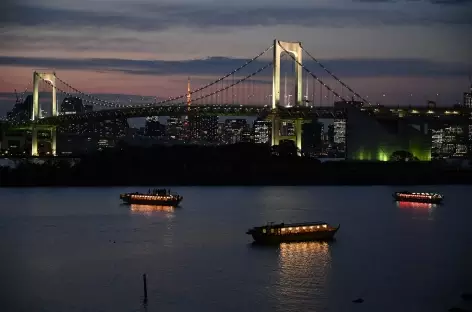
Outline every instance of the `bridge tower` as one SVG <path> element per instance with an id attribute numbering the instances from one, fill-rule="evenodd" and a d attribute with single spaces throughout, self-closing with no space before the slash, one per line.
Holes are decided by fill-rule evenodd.
<path id="1" fill-rule="evenodd" d="M 278 114 L 278 110 L 280 106 L 280 59 L 281 53 L 286 51 L 291 54 L 292 54 L 295 60 L 295 75 L 297 82 L 295 86 L 296 101 L 295 106 L 300 106 L 302 103 L 302 57 L 302 51 L 301 42 L 287 42 L 274 39 L 273 56 L 273 80 L 272 103 L 273 116 L 272 117 L 272 146 L 278 145 L 281 140 L 294 140 L 299 154 L 302 147 L 302 127 L 303 119 L 298 119 L 294 120 L 295 136 L 281 136 L 280 132 L 281 128 L 282 120 Z"/>
<path id="2" fill-rule="evenodd" d="M 31 118 L 33 122 L 38 120 L 40 118 L 39 101 L 39 84 L 42 79 L 50 83 L 52 87 L 52 116 L 58 116 L 58 113 L 56 97 L 56 77 L 55 73 L 39 73 L 35 71 L 33 74 L 33 104 Z M 38 127 L 33 124 L 32 129 L 32 145 L 31 156 L 38 156 Z M 53 128 L 49 128 L 51 136 L 51 150 L 53 156 L 56 156 L 56 144 L 57 142 L 56 127 L 51 127 Z"/>

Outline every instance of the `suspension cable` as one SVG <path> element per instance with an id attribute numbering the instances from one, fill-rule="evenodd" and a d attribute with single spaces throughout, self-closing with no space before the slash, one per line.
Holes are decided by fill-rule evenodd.
<path id="1" fill-rule="evenodd" d="M 360 95 L 351 88 L 329 70 L 320 62 L 314 57 L 305 49 L 301 45 L 302 50 L 306 52 L 309 57 L 314 61 L 330 75 L 343 86 L 346 88 L 363 101 L 368 104 L 371 105 L 371 103 L 366 100 Z"/>
<path id="2" fill-rule="evenodd" d="M 256 71 L 236 81 L 230 85 L 226 86 L 215 91 L 201 96 L 197 98 L 191 100 L 191 102 L 200 100 L 206 98 L 224 91 L 243 82 L 248 79 L 256 75 L 264 70 L 273 64 L 273 62 L 270 62 Z M 73 95 L 65 91 L 60 88 L 56 87 L 56 89 L 65 94 L 68 96 L 73 96 Z M 142 106 L 129 106 L 128 109 L 141 108 L 145 108 Z M 51 86 L 53 85 L 50 81 L 44 80 L 45 82 Z M 106 110 L 100 110 L 102 111 L 97 111 L 99 112 L 108 111 Z M 84 100 L 90 102 L 89 100 L 83 99 Z M 181 102 L 182 105 L 185 102 Z M 76 115 L 70 115 L 73 116 L 78 116 Z"/>
<path id="3" fill-rule="evenodd" d="M 232 75 L 243 69 L 263 55 L 274 47 L 271 45 L 262 52 L 234 70 L 220 78 L 216 80 L 190 92 L 190 95 L 203 90 L 214 85 Z M 76 92 L 87 97 L 91 98 L 96 101 L 116 107 L 130 107 L 99 99 L 89 94 L 87 94 L 73 87 L 69 84 L 63 80 L 58 77 L 56 77 L 58 80 Z M 189 93 L 185 93 L 185 94 L 157 102 L 150 103 L 138 105 L 133 105 L 133 107 L 138 107 L 156 105 L 164 104 L 173 101 L 181 99 L 187 96 Z M 43 80 L 45 79 L 40 76 Z"/>
<path id="4" fill-rule="evenodd" d="M 302 64 L 290 53 L 279 43 L 278 43 L 281 48 L 300 66 L 308 73 L 319 82 L 327 89 L 331 92 L 337 97 L 341 99 L 343 98 L 336 92 L 327 85 L 320 79 Z"/>

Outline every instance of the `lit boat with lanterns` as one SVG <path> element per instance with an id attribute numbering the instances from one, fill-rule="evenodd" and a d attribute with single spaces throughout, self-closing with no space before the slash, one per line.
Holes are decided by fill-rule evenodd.
<path id="1" fill-rule="evenodd" d="M 128 193 L 120 194 L 120 198 L 124 203 L 129 204 L 136 204 L 155 205 L 170 206 L 177 207 L 183 199 L 183 196 L 176 194 L 171 194 L 170 190 L 162 189 L 155 189 L 153 190 L 149 190 L 147 194 L 138 192 L 132 193 Z"/>
<path id="2" fill-rule="evenodd" d="M 272 222 L 264 226 L 254 227 L 248 230 L 246 234 L 251 235 L 256 243 L 267 244 L 275 244 L 285 242 L 315 241 L 324 240 L 331 240 L 339 229 L 340 225 L 334 227 L 324 222 L 315 222 L 295 223 L 287 224 L 283 223 L 275 224 Z"/>
<path id="3" fill-rule="evenodd" d="M 396 201 L 418 202 L 439 204 L 443 201 L 444 197 L 443 195 L 436 193 L 424 193 L 403 191 L 401 192 L 396 192 L 392 195 Z"/>

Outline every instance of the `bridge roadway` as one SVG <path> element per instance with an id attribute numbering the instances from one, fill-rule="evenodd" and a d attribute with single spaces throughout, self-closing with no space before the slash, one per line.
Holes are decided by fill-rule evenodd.
<path id="1" fill-rule="evenodd" d="M 87 121 L 96 121 L 123 118 L 129 118 L 153 116 L 184 116 L 188 115 L 239 116 L 257 116 L 262 118 L 266 118 L 274 114 L 278 115 L 282 119 L 309 119 L 318 118 L 322 119 L 345 118 L 346 114 L 346 110 L 342 107 L 330 106 L 310 106 L 280 107 L 276 110 L 272 110 L 270 106 L 240 105 L 208 105 L 166 105 L 142 107 L 133 107 L 118 109 L 107 109 L 80 114 L 64 115 L 53 117 L 47 117 L 33 122 L 29 122 L 10 126 L 17 127 L 35 125 L 53 126 L 71 123 L 79 123 Z M 419 107 L 404 107 L 400 108 L 371 106 L 367 106 L 360 109 L 371 115 L 380 118 L 402 118 L 428 120 L 445 120 L 472 119 L 472 109 L 468 108 L 436 107 L 437 108 Z"/>

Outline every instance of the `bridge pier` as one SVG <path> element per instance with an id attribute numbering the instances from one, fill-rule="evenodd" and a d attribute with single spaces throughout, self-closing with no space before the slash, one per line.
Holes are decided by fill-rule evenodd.
<path id="1" fill-rule="evenodd" d="M 32 134 L 31 141 L 31 156 L 39 156 L 38 147 L 38 132 L 39 130 L 44 131 L 49 131 L 50 135 L 51 155 L 53 156 L 57 156 L 57 133 L 56 126 L 52 126 L 36 125 L 33 124 L 30 129 L 31 129 Z"/>
<path id="2" fill-rule="evenodd" d="M 33 125 L 32 127 L 32 131 L 31 148 L 31 156 L 38 156 L 38 129 L 37 127 Z"/>
<path id="3" fill-rule="evenodd" d="M 56 77 L 55 73 L 43 73 L 33 72 L 33 105 L 31 115 L 31 121 L 36 121 L 41 118 L 39 102 L 39 84 L 41 80 L 47 81 L 52 87 L 52 109 L 51 107 L 52 116 L 54 117 L 58 116 L 58 112 L 56 94 Z M 38 128 L 33 123 L 32 128 L 32 133 L 31 156 L 38 156 Z M 53 128 L 49 128 L 50 132 L 51 144 L 51 155 L 56 156 L 56 144 L 57 140 L 56 127 L 51 127 Z"/>
<path id="4" fill-rule="evenodd" d="M 296 119 L 295 122 L 294 127 L 295 125 L 295 134 L 296 140 L 297 154 L 299 156 L 301 156 L 302 144 L 302 128 L 303 120 L 301 119 Z"/>
<path id="5" fill-rule="evenodd" d="M 52 127 L 50 131 L 51 149 L 51 155 L 53 156 L 57 156 L 56 154 L 57 136 L 57 132 L 56 127 Z"/>
<path id="6" fill-rule="evenodd" d="M 303 120 L 302 118 L 298 118 L 294 120 L 292 119 L 282 119 L 276 115 L 273 115 L 271 119 L 272 121 L 272 135 L 271 146 L 279 145 L 282 140 L 291 140 L 295 143 L 297 150 L 297 155 L 301 157 L 302 143 L 302 130 Z M 281 135 L 281 125 L 283 121 L 294 121 L 294 126 L 295 134 L 289 136 L 285 135 Z"/>
<path id="7" fill-rule="evenodd" d="M 301 156 L 302 141 L 302 127 L 303 119 L 287 119 L 281 118 L 278 114 L 280 103 L 280 64 L 281 60 L 280 56 L 284 52 L 290 53 L 294 57 L 296 82 L 295 87 L 295 106 L 301 106 L 302 102 L 302 87 L 302 75 L 303 71 L 302 64 L 302 52 L 301 42 L 288 42 L 275 39 L 273 49 L 273 69 L 272 108 L 273 112 L 272 121 L 272 146 L 279 145 L 281 140 L 290 140 L 294 141 L 297 148 L 297 152 L 298 156 Z M 285 120 L 294 121 L 295 135 L 293 136 L 281 136 L 281 123 Z"/>
<path id="8" fill-rule="evenodd" d="M 271 119 L 272 119 L 272 127 L 271 146 L 274 146 L 279 145 L 280 139 L 280 132 L 281 120 L 275 115 L 273 115 Z"/>

